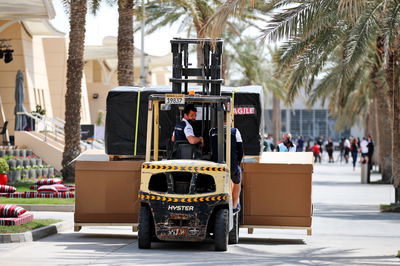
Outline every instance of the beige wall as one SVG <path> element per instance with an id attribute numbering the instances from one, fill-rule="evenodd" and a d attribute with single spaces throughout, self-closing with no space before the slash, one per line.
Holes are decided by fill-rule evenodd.
<path id="1" fill-rule="evenodd" d="M 28 34 L 20 23 L 15 23 L 10 26 L 0 33 L 0 38 L 11 39 L 11 44 L 14 51 L 13 55 L 14 59 L 6 65 L 3 60 L 0 60 L 0 92 L 3 102 L 3 107 L 5 112 L 6 118 L 9 122 L 10 134 L 13 135 L 15 122 L 14 110 L 15 106 L 15 88 L 16 74 L 19 68 L 24 72 L 24 89 L 25 94 L 24 101 L 24 105 L 28 112 L 35 110 L 36 105 L 39 104 L 46 110 L 48 116 L 52 116 L 52 101 L 50 96 L 46 65 L 44 55 L 42 39 Z M 4 24 L 7 21 L 0 21 L 0 25 Z"/>
<path id="2" fill-rule="evenodd" d="M 67 42 L 65 38 L 43 38 L 43 49 L 45 53 L 46 66 L 51 97 L 52 102 L 53 106 L 52 108 L 54 117 L 62 118 L 63 120 L 65 113 L 65 97 L 66 89 L 67 49 Z"/>
<path id="3" fill-rule="evenodd" d="M 6 119 L 9 121 L 9 131 L 12 136 L 15 123 L 15 118 L 13 113 L 15 106 L 15 86 L 16 74 L 19 68 L 25 71 L 25 64 L 23 46 L 23 42 L 27 42 L 22 37 L 22 33 L 23 29 L 19 23 L 16 23 L 11 25 L 1 32 L 0 33 L 0 39 L 12 39 L 10 42 L 14 51 L 13 56 L 14 60 L 7 64 L 5 64 L 3 58 L 0 62 L 0 94 L 1 96 Z M 0 26 L 8 22 L 9 21 L 0 21 Z M 25 92 L 26 94 L 28 89 L 26 88 L 27 82 L 25 78 Z M 29 99 L 27 96 L 24 103 L 28 103 Z"/>
<path id="4" fill-rule="evenodd" d="M 88 83 L 88 97 L 91 114 L 91 119 L 92 123 L 96 123 L 96 122 L 99 112 L 103 112 L 105 116 L 106 106 L 106 100 L 108 92 L 111 88 L 100 82 L 96 82 L 98 83 Z M 100 96 L 96 99 L 94 99 L 92 95 L 96 93 Z"/>
<path id="5" fill-rule="evenodd" d="M 24 71 L 27 88 L 27 97 L 25 101 L 25 106 L 29 112 L 30 111 L 35 110 L 36 105 L 41 105 L 46 111 L 46 116 L 53 117 L 52 103 L 50 94 L 46 63 L 43 47 L 43 42 L 41 37 L 28 35 L 26 31 L 22 31 L 23 43 L 23 48 L 25 63 L 25 67 Z"/>
<path id="6" fill-rule="evenodd" d="M 17 22 L 9 26 L 0 32 L 0 39 L 11 39 L 14 60 L 7 64 L 0 60 L 0 93 L 6 118 L 9 122 L 10 134 L 13 135 L 13 130 L 15 122 L 14 112 L 15 104 L 15 82 L 18 69 L 22 70 L 24 74 L 24 81 L 25 95 L 24 104 L 28 112 L 34 111 L 39 103 L 46 111 L 46 116 L 64 119 L 65 107 L 66 77 L 68 43 L 65 38 L 56 38 L 37 36 L 31 36 L 25 29 L 21 23 Z M 90 123 L 91 121 L 86 83 L 84 76 L 82 81 L 81 116 L 81 123 Z M 0 26 L 8 22 L 9 21 L 0 21 Z"/>

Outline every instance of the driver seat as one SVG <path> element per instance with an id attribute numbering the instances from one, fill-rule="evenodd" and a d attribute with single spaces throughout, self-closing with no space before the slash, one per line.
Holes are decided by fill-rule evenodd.
<path id="1" fill-rule="evenodd" d="M 189 159 L 198 160 L 202 158 L 202 155 L 200 149 L 198 148 L 196 144 L 191 144 L 186 140 L 182 140 L 180 141 L 176 141 L 174 142 L 172 151 L 169 159 Z"/>

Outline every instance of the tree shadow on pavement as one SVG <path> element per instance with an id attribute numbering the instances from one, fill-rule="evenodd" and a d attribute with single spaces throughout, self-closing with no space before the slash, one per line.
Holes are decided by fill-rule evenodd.
<path id="1" fill-rule="evenodd" d="M 315 207 L 314 212 L 314 216 L 318 217 L 327 218 L 332 218 L 345 219 L 357 221 L 358 220 L 370 220 L 377 221 L 375 220 L 388 221 L 392 221 L 398 223 L 400 217 L 400 213 L 381 213 L 378 206 L 370 205 L 360 205 L 338 204 L 323 204 L 319 203 L 314 205 Z"/>
<path id="2" fill-rule="evenodd" d="M 52 243 L 53 248 L 58 246 L 53 254 L 54 258 L 61 259 L 64 264 L 89 264 L 122 265 L 136 264 L 143 265 L 176 265 L 180 264 L 189 265 L 238 265 L 242 264 L 247 265 L 337 265 L 396 265 L 399 260 L 393 256 L 367 256 L 361 255 L 358 249 L 319 247 L 315 248 L 305 244 L 302 239 L 256 238 L 241 237 L 239 243 L 235 245 L 229 245 L 227 252 L 215 252 L 213 241 L 199 242 L 153 242 L 151 250 L 138 249 L 136 236 L 130 235 L 88 234 L 67 233 L 60 236 L 49 237 L 45 240 Z"/>

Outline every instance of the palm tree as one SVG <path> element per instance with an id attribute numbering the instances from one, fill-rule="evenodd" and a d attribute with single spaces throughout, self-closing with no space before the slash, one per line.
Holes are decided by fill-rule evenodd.
<path id="1" fill-rule="evenodd" d="M 390 121 L 387 117 L 389 113 L 389 109 L 388 102 L 385 96 L 385 82 L 383 77 L 384 75 L 382 67 L 382 63 L 384 58 L 384 36 L 378 36 L 376 42 L 375 64 L 371 73 L 371 81 L 374 87 L 374 98 L 376 105 L 376 112 L 377 116 L 376 121 L 377 134 L 379 159 L 380 163 L 380 167 L 382 175 L 382 182 L 387 184 L 391 183 L 392 174 L 392 170 L 391 137 L 391 126 Z"/>
<path id="2" fill-rule="evenodd" d="M 400 51 L 400 34 L 398 30 L 400 2 L 392 0 L 364 1 L 349 0 L 331 1 L 327 0 L 315 1 L 298 1 L 272 0 L 267 5 L 269 9 L 275 11 L 269 24 L 263 34 L 272 40 L 288 39 L 287 44 L 283 48 L 279 60 L 283 68 L 291 69 L 291 77 L 287 87 L 289 91 L 289 99 L 292 99 L 301 88 L 305 87 L 307 91 L 312 91 L 317 77 L 330 62 L 332 56 L 340 56 L 339 66 L 331 73 L 331 78 L 339 82 L 336 86 L 337 93 L 340 106 L 344 106 L 349 99 L 350 92 L 357 88 L 351 81 L 355 76 L 364 62 L 365 57 L 375 42 L 378 36 L 384 36 L 386 44 L 384 48 L 387 57 L 383 66 L 387 88 L 386 93 L 390 114 L 392 141 L 392 171 L 396 193 L 396 202 L 400 202 L 400 141 L 398 135 L 400 129 L 399 76 L 400 64 L 397 59 Z M 245 1 L 226 1 L 230 7 L 225 7 L 225 10 L 233 9 Z M 216 21 L 221 17 L 220 24 L 229 16 L 222 11 L 222 14 L 216 14 Z"/>
<path id="3" fill-rule="evenodd" d="M 130 86 L 134 84 L 134 45 L 133 22 L 133 16 L 134 0 L 118 0 L 118 11 L 119 15 L 118 26 L 118 80 L 119 86 Z"/>
<path id="4" fill-rule="evenodd" d="M 118 22 L 118 65 L 117 69 L 118 77 L 118 86 L 132 86 L 134 83 L 134 45 L 133 22 L 133 16 L 134 0 L 105 0 L 111 6 L 118 5 L 118 11 L 119 15 Z M 90 5 L 90 11 L 94 16 L 99 11 L 102 0 L 91 0 Z"/>
<path id="5" fill-rule="evenodd" d="M 145 22 L 147 29 L 147 33 L 151 33 L 162 28 L 176 23 L 180 23 L 180 30 L 186 32 L 188 37 L 195 35 L 196 38 L 203 38 L 208 37 L 208 32 L 203 30 L 205 26 L 214 13 L 217 7 L 221 5 L 223 1 L 217 0 L 210 1 L 202 0 L 150 0 L 146 5 L 146 13 Z M 251 25 L 255 26 L 254 21 L 265 20 L 262 17 L 257 15 L 253 12 L 247 10 L 241 14 L 240 19 Z M 197 51 L 197 59 L 199 67 L 203 62 L 203 60 L 200 45 Z M 140 6 L 138 5 L 136 15 L 138 20 L 140 20 L 142 15 Z M 232 23 L 226 22 L 230 27 L 234 27 Z"/>
<path id="6" fill-rule="evenodd" d="M 65 98 L 65 103 L 66 107 L 65 114 L 65 144 L 62 163 L 62 174 L 65 181 L 70 182 L 74 181 L 75 173 L 75 165 L 72 161 L 81 153 L 80 144 L 80 128 L 81 96 L 81 84 L 84 64 L 83 59 L 87 5 L 87 0 L 73 0 L 69 1 L 65 1 L 64 6 L 69 3 L 70 13 L 69 19 L 70 23 L 68 58 L 67 63 L 67 90 Z"/>

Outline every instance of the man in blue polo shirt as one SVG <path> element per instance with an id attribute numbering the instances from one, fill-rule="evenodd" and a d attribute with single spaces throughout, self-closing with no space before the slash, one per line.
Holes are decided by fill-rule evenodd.
<path id="1" fill-rule="evenodd" d="M 202 137 L 197 137 L 194 135 L 194 131 L 192 126 L 189 121 L 195 121 L 196 119 L 196 115 L 197 111 L 194 105 L 193 104 L 189 104 L 185 106 L 184 111 L 184 116 L 180 122 L 175 126 L 172 138 L 171 137 L 172 142 L 186 140 L 191 144 L 198 144 L 203 147 L 204 141 Z"/>

